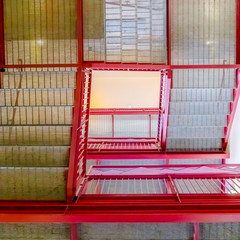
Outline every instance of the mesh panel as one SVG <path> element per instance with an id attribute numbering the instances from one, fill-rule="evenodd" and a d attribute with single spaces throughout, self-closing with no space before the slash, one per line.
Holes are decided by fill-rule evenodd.
<path id="1" fill-rule="evenodd" d="M 172 17 L 173 21 L 172 28 L 172 64 L 190 64 L 214 64 L 235 63 L 235 48 L 236 22 L 235 18 L 236 14 L 235 0 L 227 0 L 211 1 L 207 0 L 195 1 L 190 1 L 186 0 L 180 1 L 174 0 L 172 10 L 173 8 Z"/>
<path id="2" fill-rule="evenodd" d="M 76 28 L 76 0 L 52 0 L 54 1 L 40 0 L 4 0 L 4 22 L 5 42 L 6 64 L 44 64 L 77 63 L 77 51 Z"/>
<path id="3" fill-rule="evenodd" d="M 24 240 L 28 239 L 33 240 L 45 239 L 50 240 L 67 240 L 71 239 L 71 234 L 70 225 L 64 224 L 1 224 L 0 227 L 0 232 L 1 240 Z"/>

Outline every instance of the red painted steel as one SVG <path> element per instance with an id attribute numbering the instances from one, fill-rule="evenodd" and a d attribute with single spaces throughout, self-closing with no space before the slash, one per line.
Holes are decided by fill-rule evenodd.
<path id="1" fill-rule="evenodd" d="M 199 240 L 200 238 L 199 227 L 199 223 L 194 223 L 193 226 L 194 230 L 193 228 L 193 240 Z"/>
<path id="2" fill-rule="evenodd" d="M 133 159 L 184 159 L 213 159 L 230 158 L 230 154 L 229 153 L 221 152 L 213 153 L 215 152 L 206 153 L 208 152 L 198 152 L 194 153 L 194 152 L 190 153 L 184 152 L 177 153 L 151 152 L 153 153 L 147 152 L 148 153 L 142 152 L 130 152 L 132 153 L 118 152 L 113 153 L 111 152 L 91 152 L 91 149 L 88 149 L 88 152 L 87 159 L 91 160 L 98 159 L 113 159 L 111 160 L 118 159 L 124 160 Z"/>
<path id="3" fill-rule="evenodd" d="M 83 71 L 83 57 L 84 53 L 83 46 L 83 4 L 82 0 L 76 0 L 77 12 L 77 27 L 78 49 L 78 62 L 77 66 L 78 68 L 76 76 L 76 86 L 74 106 L 73 122 L 72 133 L 70 153 L 69 166 L 68 172 L 67 187 L 67 201 L 70 202 L 72 201 L 74 194 L 76 190 L 76 183 L 77 173 L 76 175 L 77 164 L 78 143 L 79 132 L 78 129 L 80 125 L 81 117 L 81 106 L 82 91 L 83 85 L 82 87 Z"/>
<path id="4" fill-rule="evenodd" d="M 147 64 L 119 63 L 107 63 L 89 62 L 85 62 L 84 65 L 85 67 L 93 70 L 114 71 L 159 71 L 164 69 L 168 70 L 169 69 L 233 69 L 240 68 L 240 64 L 236 64 L 208 65 L 163 65 Z M 1 68 L 17 68 L 15 69 L 24 68 L 72 68 L 76 68 L 80 65 L 77 63 L 74 63 L 70 64 L 34 64 L 12 65 L 0 65 Z"/>
<path id="5" fill-rule="evenodd" d="M 236 87 L 233 91 L 233 101 L 234 102 L 230 103 L 230 115 L 228 115 L 227 122 L 228 124 L 226 128 L 225 129 L 224 149 L 226 149 L 228 142 L 231 131 L 232 126 L 234 119 L 238 104 L 240 96 L 240 69 L 237 69 L 236 72 Z"/>
<path id="6" fill-rule="evenodd" d="M 117 71 L 159 71 L 165 69 L 169 69 L 169 66 L 165 65 L 150 64 L 126 63 L 113 63 L 95 62 L 85 62 L 85 64 L 84 64 L 86 68 L 90 68 L 93 70 L 98 70 Z"/>
<path id="7" fill-rule="evenodd" d="M 88 131 L 89 121 L 90 101 L 92 72 L 88 70 L 84 70 L 84 73 L 82 79 L 81 87 L 80 106 L 80 110 L 79 114 L 80 120 L 79 125 L 77 129 L 78 134 L 77 141 L 77 150 L 75 174 L 76 190 L 74 196 L 74 200 L 76 200 L 86 173 L 86 159 L 88 148 L 87 150 L 88 142 Z"/>
<path id="8" fill-rule="evenodd" d="M 172 71 L 168 71 L 167 79 L 166 84 L 166 92 L 164 104 L 163 122 L 162 134 L 162 138 L 161 142 L 162 146 L 162 150 L 164 151 L 166 150 L 167 136 L 167 132 L 168 122 L 170 99 L 172 84 Z"/>
<path id="9" fill-rule="evenodd" d="M 4 39 L 4 5 L 3 0 L 0 0 L 0 66 L 3 65 L 5 65 L 5 49 L 4 44 L 5 46 Z M 1 66 L 0 68 L 2 68 Z"/>
<path id="10" fill-rule="evenodd" d="M 164 103 L 165 98 L 166 82 L 165 74 L 162 72 L 161 71 L 160 80 L 160 86 L 159 103 L 158 115 L 157 134 L 157 139 L 159 144 L 159 148 L 160 148 L 161 142 L 161 136 L 163 120 L 163 110 L 165 106 L 165 101 Z"/>
<path id="11" fill-rule="evenodd" d="M 172 0 L 168 0 L 167 3 L 167 42 L 168 40 L 167 49 L 168 61 L 168 65 L 171 65 L 171 56 L 172 50 L 171 52 L 172 36 Z"/>
<path id="12" fill-rule="evenodd" d="M 82 72 L 80 68 L 79 68 L 77 73 L 76 76 L 76 85 L 74 110 L 73 121 L 72 133 L 71 142 L 70 154 L 69 165 L 68 173 L 67 188 L 67 198 L 68 202 L 71 202 L 73 198 L 73 195 L 75 191 L 76 187 L 74 180 L 76 179 L 76 166 L 77 160 L 76 162 L 77 154 L 77 145 L 78 133 L 78 129 L 80 122 L 80 106 L 81 100 L 80 102 L 81 96 L 81 91 L 82 85 L 81 87 L 82 80 L 81 82 L 82 76 Z"/>
<path id="13" fill-rule="evenodd" d="M 101 109 L 103 108 L 93 109 L 94 108 L 90 109 L 90 115 L 157 115 L 158 113 L 158 109 L 156 108 L 133 108 L 129 109 L 123 108 L 115 109 L 117 108 Z"/>
<path id="14" fill-rule="evenodd" d="M 240 64 L 240 0 L 236 0 L 236 63 L 239 64 Z"/>
<path id="15" fill-rule="evenodd" d="M 77 224 L 76 223 L 72 223 L 71 226 L 71 240 L 77 240 L 78 239 L 77 236 Z"/>

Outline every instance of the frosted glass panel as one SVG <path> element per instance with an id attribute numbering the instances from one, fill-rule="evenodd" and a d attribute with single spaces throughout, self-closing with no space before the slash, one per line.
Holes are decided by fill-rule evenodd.
<path id="1" fill-rule="evenodd" d="M 188 0 L 173 0 L 172 13 L 172 63 L 177 65 L 196 64 L 231 64 L 235 63 L 235 47 L 236 23 L 235 0 Z"/>

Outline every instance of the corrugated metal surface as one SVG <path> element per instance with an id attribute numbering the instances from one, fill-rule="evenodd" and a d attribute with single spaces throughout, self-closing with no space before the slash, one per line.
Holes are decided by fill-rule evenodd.
<path id="1" fill-rule="evenodd" d="M 240 239 L 240 224 L 238 223 L 203 223 L 205 224 L 200 224 L 200 240 L 236 240 Z"/>
<path id="2" fill-rule="evenodd" d="M 89 133 L 89 137 L 92 138 L 100 137 L 101 138 L 110 138 L 113 136 L 117 138 L 147 138 L 151 136 L 153 138 L 157 137 L 158 121 L 158 115 L 151 115 L 151 120 L 148 115 L 114 115 L 112 120 L 112 115 L 90 115 Z"/>
<path id="3" fill-rule="evenodd" d="M 141 240 L 184 240 L 188 240 L 192 239 L 193 231 L 192 225 L 187 223 L 185 224 L 180 224 L 169 223 L 165 224 L 78 224 L 78 233 L 79 239 L 84 240 L 88 240 L 92 239 L 97 240 Z"/>
<path id="4" fill-rule="evenodd" d="M 17 199 L 55 200 L 64 200 L 66 196 L 66 173 L 69 157 L 69 150 L 71 138 L 72 113 L 75 83 L 75 72 L 7 72 L 2 74 L 2 88 L 0 91 L 0 121 L 1 125 L 0 130 L 0 199 Z"/>
<path id="5" fill-rule="evenodd" d="M 171 92 L 170 113 L 169 118 L 168 131 L 167 148 L 170 150 L 219 150 L 222 146 L 222 140 L 224 137 L 224 127 L 227 126 L 227 116 L 230 112 L 230 103 L 233 98 L 233 89 L 235 86 L 235 69 L 193 69 L 189 70 L 173 70 L 173 84 Z"/>
<path id="6" fill-rule="evenodd" d="M 86 13 L 84 25 L 85 29 L 87 29 L 84 38 L 85 60 L 92 61 L 100 60 L 108 62 L 127 62 L 150 63 L 167 63 L 166 30 L 166 0 L 154 0 L 150 1 L 138 0 L 109 0 L 105 1 L 93 0 L 89 1 L 85 0 L 84 5 Z M 104 21 L 104 28 L 103 25 L 103 19 Z"/>
<path id="7" fill-rule="evenodd" d="M 4 22 L 5 42 L 6 64 L 37 64 L 76 63 L 77 59 L 76 21 L 76 0 L 55 0 L 51 1 L 43 0 L 4 0 Z"/>
<path id="8" fill-rule="evenodd" d="M 191 1 L 187 0 L 173 0 L 172 15 L 172 64 L 182 65 L 183 64 L 226 64 L 235 63 L 236 27 L 236 22 L 235 18 L 236 14 L 235 0 L 219 0 L 215 1 L 211 0 L 200 0 L 202 1 L 194 0 Z"/>
<path id="9" fill-rule="evenodd" d="M 64 224 L 1 224 L 0 227 L 0 232 L 1 240 L 27 240 L 25 239 L 34 240 L 70 240 L 71 238 L 71 234 L 70 225 Z"/>

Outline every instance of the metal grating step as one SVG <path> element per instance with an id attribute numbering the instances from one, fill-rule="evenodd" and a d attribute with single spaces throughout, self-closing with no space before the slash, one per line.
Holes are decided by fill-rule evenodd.
<path id="1" fill-rule="evenodd" d="M 230 106 L 229 102 L 170 102 L 170 115 L 217 115 L 222 114 L 226 115 L 230 113 Z"/>
<path id="2" fill-rule="evenodd" d="M 173 151 L 198 151 L 202 150 L 211 151 L 218 151 L 222 149 L 222 139 L 218 138 L 220 139 L 214 138 L 215 139 L 207 138 L 209 139 L 203 138 L 198 138 L 196 139 L 167 139 L 167 149 Z"/>
<path id="3" fill-rule="evenodd" d="M 214 126 L 208 127 L 183 127 L 181 126 L 171 127 L 169 125 L 168 130 L 168 138 L 181 139 L 187 139 L 206 138 L 224 138 L 224 127 L 212 127 Z"/>
<path id="4" fill-rule="evenodd" d="M 193 89 L 189 88 L 190 89 L 172 89 L 171 92 L 171 101 L 197 101 L 211 101 L 209 102 L 215 101 L 219 102 L 224 101 L 232 101 L 233 99 L 233 90 L 232 88 L 228 88 L 220 89 L 222 88 L 208 89 L 203 89 L 197 88 Z"/>
<path id="5" fill-rule="evenodd" d="M 207 126 L 225 127 L 227 124 L 227 116 L 225 115 L 169 115 L 168 124 L 169 127 L 182 126 L 190 126 L 195 127 L 200 126 L 205 127 L 203 126 L 209 127 Z"/>

